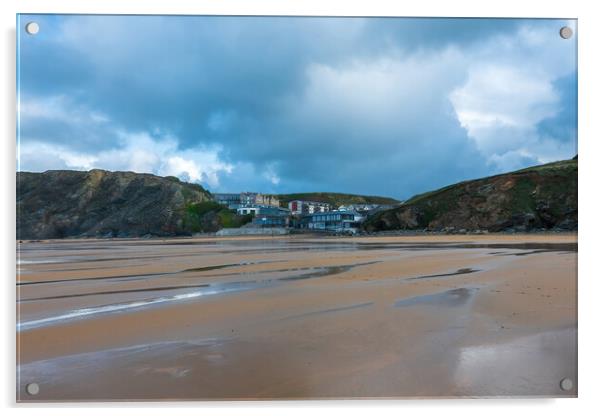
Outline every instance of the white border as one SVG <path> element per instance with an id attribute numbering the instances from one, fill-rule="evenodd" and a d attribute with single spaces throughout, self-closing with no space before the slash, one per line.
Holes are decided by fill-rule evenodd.
<path id="1" fill-rule="evenodd" d="M 2 8 L 2 53 L 0 66 L 3 96 L 0 102 L 3 132 L 1 182 L 4 196 L 0 208 L 4 297 L 2 342 L 3 376 L 0 389 L 5 407 L 15 407 L 15 325 L 15 293 L 14 278 L 15 254 L 15 13 L 20 12 L 151 14 L 220 14 L 287 15 L 511 17 L 558 17 L 579 19 L 579 220 L 579 399 L 533 400 L 459 400 L 369 401 L 287 402 L 179 403 L 97 404 L 85 413 L 106 414 L 108 406 L 111 413 L 131 413 L 134 407 L 142 407 L 147 414 L 164 414 L 168 407 L 177 407 L 178 412 L 198 414 L 200 405 L 213 414 L 240 412 L 259 415 L 288 413 L 295 414 L 319 413 L 325 414 L 342 410 L 347 414 L 364 414 L 370 411 L 397 415 L 401 412 L 421 411 L 431 414 L 466 415 L 487 413 L 493 415 L 527 411 L 532 414 L 559 415 L 595 413 L 595 409 L 602 407 L 597 399 L 600 373 L 600 362 L 597 349 L 600 345 L 599 322 L 602 287 L 596 261 L 599 256 L 601 189 L 597 157 L 601 155 L 602 123 L 600 42 L 602 38 L 602 18 L 593 1 L 564 0 L 528 1 L 523 0 L 487 1 L 465 0 L 417 0 L 413 1 L 355 0 L 256 0 L 201 0 L 193 2 L 182 0 L 79 0 L 3 0 L 0 4 Z M 46 414 L 80 414 L 88 404 L 36 406 L 17 405 L 27 414 L 42 410 Z"/>

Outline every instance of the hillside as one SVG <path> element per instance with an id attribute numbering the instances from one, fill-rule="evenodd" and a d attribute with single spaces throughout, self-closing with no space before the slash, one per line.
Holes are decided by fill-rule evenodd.
<path id="1" fill-rule="evenodd" d="M 41 173 L 17 172 L 17 239 L 28 239 L 58 238 L 76 236 L 101 237 L 118 237 L 141 236 L 149 234 L 166 236 L 192 233 L 190 223 L 190 207 L 197 203 L 210 200 L 210 194 L 199 185 L 182 182 L 174 177 L 160 177 L 148 174 L 141 174 L 130 172 L 111 172 L 102 170 L 78 171 L 57 170 Z"/>
<path id="2" fill-rule="evenodd" d="M 400 201 L 391 198 L 378 196 L 368 196 L 339 193 L 316 192 L 314 193 L 303 193 L 283 194 L 277 195 L 282 206 L 286 206 L 291 200 L 302 200 L 327 203 L 333 206 L 337 207 L 341 205 L 356 204 L 381 204 L 388 205 L 399 204 Z"/>
<path id="3" fill-rule="evenodd" d="M 534 229 L 554 229 L 577 230 L 577 184 L 578 162 L 576 158 L 532 167 L 509 173 L 459 183 L 413 197 L 397 208 L 381 212 L 368 220 L 363 226 L 367 231 L 428 229 L 433 230 L 475 230 L 502 231 L 507 230 L 526 231 Z"/>

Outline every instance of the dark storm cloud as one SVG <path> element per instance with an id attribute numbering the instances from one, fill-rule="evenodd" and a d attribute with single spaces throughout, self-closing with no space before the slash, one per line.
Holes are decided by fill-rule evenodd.
<path id="1" fill-rule="evenodd" d="M 129 133 L 145 132 L 150 140 L 160 141 L 165 135 L 178 140 L 171 156 L 185 159 L 200 148 L 217 152 L 218 159 L 233 169 L 218 168 L 219 189 L 256 186 L 257 190 L 286 192 L 320 190 L 381 194 L 403 197 L 458 180 L 481 175 L 495 170 L 461 124 L 448 97 L 451 91 L 465 83 L 468 77 L 465 51 L 479 48 L 493 38 L 512 35 L 527 23 L 521 20 L 441 19 L 282 18 L 119 16 L 35 16 L 41 27 L 39 36 L 21 36 L 20 82 L 22 103 L 28 105 L 21 122 L 22 144 L 39 142 L 76 152 L 78 161 L 82 152 L 93 158 L 100 152 L 127 148 Z M 566 116 L 570 119 L 542 122 L 541 129 L 563 129 L 574 115 Z M 550 21 L 528 21 L 534 27 L 550 25 Z M 25 161 L 25 169 L 39 169 Z"/>
<path id="2" fill-rule="evenodd" d="M 577 132 L 577 80 L 576 73 L 572 73 L 568 75 L 558 79 L 553 83 L 559 92 L 560 102 L 560 111 L 555 116 L 544 119 L 537 126 L 539 133 L 543 136 L 550 139 L 565 143 L 576 144 L 575 140 Z"/>

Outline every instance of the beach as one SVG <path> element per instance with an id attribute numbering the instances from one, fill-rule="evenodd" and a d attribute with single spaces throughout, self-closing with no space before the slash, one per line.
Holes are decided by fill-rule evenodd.
<path id="1" fill-rule="evenodd" d="M 576 397 L 577 389 L 577 234 L 544 234 L 428 235 L 375 237 L 336 237 L 300 236 L 224 237 L 24 241 L 18 244 L 17 309 L 17 396 L 20 401 L 283 399 L 344 398 L 526 397 Z M 28 395 L 24 387 L 33 382 L 41 387 L 38 395 Z M 561 379 L 571 378 L 574 387 L 566 392 L 559 387 Z"/>

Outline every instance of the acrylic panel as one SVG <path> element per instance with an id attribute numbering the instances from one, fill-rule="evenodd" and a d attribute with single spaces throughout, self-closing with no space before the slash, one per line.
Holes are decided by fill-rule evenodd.
<path id="1" fill-rule="evenodd" d="M 17 16 L 17 323 L 17 400 L 22 401 L 58 401 L 502 397 L 577 397 L 577 21 L 572 19 L 375 18 L 243 16 L 58 15 L 24 14 Z"/>

